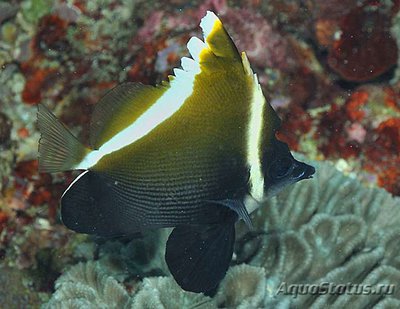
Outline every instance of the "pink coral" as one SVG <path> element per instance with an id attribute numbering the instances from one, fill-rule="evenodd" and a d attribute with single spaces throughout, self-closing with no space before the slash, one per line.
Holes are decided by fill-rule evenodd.
<path id="1" fill-rule="evenodd" d="M 144 25 L 138 30 L 136 38 L 137 42 L 149 43 L 153 39 L 155 35 L 157 35 L 160 29 L 162 24 L 162 20 L 164 16 L 164 12 L 162 11 L 155 11 L 149 15 L 146 19 Z"/>
<path id="2" fill-rule="evenodd" d="M 246 53 L 253 65 L 261 67 L 268 67 L 286 70 L 290 65 L 290 58 L 288 54 L 288 41 L 278 32 L 259 14 L 247 9 L 228 9 L 222 16 L 225 25 L 232 36 L 240 51 L 246 51 Z"/>
<path id="3" fill-rule="evenodd" d="M 359 123 L 353 123 L 347 128 L 346 132 L 347 130 L 348 139 L 351 141 L 355 141 L 361 144 L 364 142 L 367 132 L 363 126 Z"/>
<path id="4" fill-rule="evenodd" d="M 329 50 L 328 61 L 328 65 L 342 78 L 346 80 L 359 82 L 368 81 L 377 77 L 386 72 L 396 64 L 398 55 L 396 44 L 389 31 L 391 17 L 370 6 L 360 8 L 356 8 L 342 18 L 340 24 L 341 34 L 339 38 L 334 42 L 333 47 Z"/>
<path id="5" fill-rule="evenodd" d="M 162 37 L 165 39 L 177 36 L 182 36 L 181 31 L 195 31 L 200 20 L 204 15 L 206 10 L 213 10 L 217 12 L 223 20 L 226 27 L 232 36 L 240 51 L 245 51 L 254 66 L 263 67 L 267 66 L 273 68 L 286 70 L 290 67 L 292 58 L 289 54 L 289 44 L 286 38 L 273 28 L 264 17 L 257 13 L 248 9 L 238 9 L 228 7 L 225 0 L 210 0 L 205 2 L 195 10 L 186 8 L 185 12 L 173 13 L 168 13 L 164 11 L 155 11 L 146 19 L 144 24 L 139 30 L 133 42 L 134 45 L 153 44 Z"/>

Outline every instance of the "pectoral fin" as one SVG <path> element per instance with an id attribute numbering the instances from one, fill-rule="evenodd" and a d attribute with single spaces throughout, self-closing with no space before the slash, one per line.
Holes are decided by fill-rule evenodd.
<path id="1" fill-rule="evenodd" d="M 240 219 L 241 219 L 245 222 L 249 229 L 253 230 L 253 225 L 251 221 L 250 217 L 245 205 L 242 200 L 228 199 L 223 199 L 225 200 L 215 201 L 209 201 L 216 204 L 218 204 L 223 205 L 236 212 Z"/>

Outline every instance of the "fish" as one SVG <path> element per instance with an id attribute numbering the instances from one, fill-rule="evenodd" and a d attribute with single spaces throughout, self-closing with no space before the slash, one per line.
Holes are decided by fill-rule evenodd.
<path id="1" fill-rule="evenodd" d="M 74 170 L 82 171 L 67 188 L 60 199 L 61 220 L 66 227 L 76 232 L 105 237 L 125 236 L 160 228 L 173 228 L 166 243 L 165 260 L 174 279 L 184 290 L 199 293 L 207 293 L 216 289 L 228 270 L 233 255 L 236 223 L 241 219 L 252 229 L 250 214 L 261 206 L 267 198 L 277 193 L 286 186 L 311 177 L 315 172 L 314 167 L 295 159 L 286 144 L 275 137 L 281 121 L 264 96 L 256 75 L 252 70 L 245 52 L 240 53 L 216 13 L 208 11 L 200 23 L 204 40 L 192 36 L 187 44 L 190 56 L 181 58 L 181 68 L 174 69 L 168 80 L 154 86 L 127 82 L 114 87 L 95 105 L 90 123 L 89 145 L 84 145 L 56 117 L 46 106 L 38 104 L 38 125 L 41 136 L 39 142 L 39 171 L 51 173 Z"/>

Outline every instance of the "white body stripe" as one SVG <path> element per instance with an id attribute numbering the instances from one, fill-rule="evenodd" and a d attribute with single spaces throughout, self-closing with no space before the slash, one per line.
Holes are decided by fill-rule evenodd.
<path id="1" fill-rule="evenodd" d="M 248 194 L 248 195 L 245 196 L 244 200 L 244 204 L 248 213 L 250 214 L 256 210 L 263 205 L 262 204 L 263 201 L 259 201 L 255 200 L 252 196 Z"/>
<path id="2" fill-rule="evenodd" d="M 85 175 L 88 171 L 85 171 L 83 172 L 75 178 L 72 182 L 64 192 L 62 195 L 61 200 L 64 196 L 68 191 L 81 177 Z"/>
<path id="3" fill-rule="evenodd" d="M 97 150 L 88 153 L 82 161 L 75 169 L 87 169 L 93 166 L 106 155 L 121 149 L 135 142 L 146 135 L 163 122 L 177 112 L 187 99 L 193 92 L 193 87 L 196 75 L 200 73 L 199 57 L 202 49 L 208 48 L 208 45 L 196 37 L 192 37 L 186 45 L 193 59 L 186 58 L 182 58 L 181 63 L 183 69 L 175 69 L 174 72 L 176 76 L 170 83 L 170 88 L 144 113 L 132 124 L 114 136 Z M 208 12 L 202 20 L 201 26 L 207 27 L 202 31 L 206 34 L 209 34 L 212 28 L 209 23 L 213 24 L 218 18 L 212 13 Z"/>
<path id="4" fill-rule="evenodd" d="M 247 135 L 247 163 L 250 169 L 250 177 L 249 181 L 250 187 L 250 193 L 253 198 L 258 201 L 263 200 L 264 192 L 264 177 L 262 169 L 262 154 L 261 147 L 264 116 L 265 100 L 260 86 L 258 82 L 256 74 L 253 74 L 253 80 L 254 84 L 252 101 L 251 104 L 250 117 Z"/>
<path id="5" fill-rule="evenodd" d="M 93 166 L 104 156 L 121 149 L 133 143 L 146 135 L 159 125 L 178 111 L 188 97 L 192 94 L 195 76 L 201 70 L 188 72 L 179 69 L 175 69 L 176 78 L 171 81 L 170 87 L 151 107 L 129 126 L 118 133 L 105 143 L 97 150 L 90 152 L 77 167 L 77 169 L 87 169 Z"/>

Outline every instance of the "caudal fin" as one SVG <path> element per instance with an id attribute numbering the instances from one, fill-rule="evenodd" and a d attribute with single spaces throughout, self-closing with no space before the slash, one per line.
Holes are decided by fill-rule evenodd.
<path id="1" fill-rule="evenodd" d="M 37 116 L 39 129 L 41 134 L 41 137 L 39 141 L 39 172 L 58 172 L 72 170 L 81 162 L 83 158 L 90 150 L 80 143 L 64 125 L 43 105 L 39 104 Z"/>

